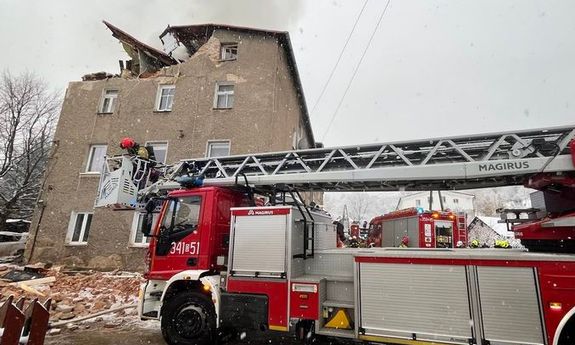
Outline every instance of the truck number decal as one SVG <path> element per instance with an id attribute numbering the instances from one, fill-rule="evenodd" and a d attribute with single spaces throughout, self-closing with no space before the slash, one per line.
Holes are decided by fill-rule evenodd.
<path id="1" fill-rule="evenodd" d="M 200 242 L 172 242 L 171 248 L 170 250 L 170 254 L 189 255 L 194 255 L 199 254 Z"/>

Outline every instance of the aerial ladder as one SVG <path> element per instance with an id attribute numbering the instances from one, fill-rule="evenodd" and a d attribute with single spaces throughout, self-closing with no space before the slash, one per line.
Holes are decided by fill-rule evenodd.
<path id="1" fill-rule="evenodd" d="M 294 150 L 279 152 L 185 159 L 169 167 L 154 166 L 139 158 L 127 155 L 107 157 L 101 178 L 95 207 L 133 208 L 152 197 L 195 184 L 209 186 L 247 186 L 259 192 L 272 192 L 282 189 L 296 190 L 300 192 L 321 191 L 327 192 L 362 191 L 412 191 L 457 190 L 518 185 L 536 189 L 545 195 L 560 195 L 570 205 L 559 212 L 540 212 L 538 217 L 530 217 L 531 222 L 540 222 L 539 226 L 525 230 L 525 222 L 521 221 L 523 231 L 517 233 L 529 249 L 536 250 L 542 248 L 563 251 L 575 251 L 575 199 L 575 125 L 550 128 L 442 138 L 437 138 L 398 142 Z M 521 219 L 521 211 L 514 217 L 505 212 L 504 221 L 512 223 L 511 219 Z"/>

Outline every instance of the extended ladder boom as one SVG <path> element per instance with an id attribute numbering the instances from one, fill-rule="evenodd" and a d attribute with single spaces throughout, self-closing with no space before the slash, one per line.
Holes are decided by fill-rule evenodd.
<path id="1" fill-rule="evenodd" d="M 192 167 L 198 175 L 204 176 L 204 184 L 225 186 L 240 183 L 246 178 L 250 185 L 263 188 L 280 184 L 292 186 L 301 191 L 311 190 L 332 191 L 377 191 L 465 189 L 523 184 L 527 177 L 540 173 L 561 173 L 575 170 L 569 144 L 575 137 L 575 125 L 517 132 L 510 132 L 461 137 L 442 138 L 378 144 L 297 150 L 280 152 L 181 160 L 165 178 L 146 188 L 146 192 L 156 192 L 163 189 L 179 188 L 179 184 L 173 180 L 177 177 L 183 175 Z"/>

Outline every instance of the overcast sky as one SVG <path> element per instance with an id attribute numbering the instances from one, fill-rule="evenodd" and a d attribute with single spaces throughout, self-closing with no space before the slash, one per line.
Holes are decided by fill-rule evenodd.
<path id="1" fill-rule="evenodd" d="M 330 84 L 311 117 L 316 140 L 323 140 L 327 146 L 388 141 L 575 124 L 575 19 L 575 1 L 491 0 L 392 0 L 338 113 L 333 114 L 387 1 L 370 0 L 361 18 Z M 159 48 L 159 34 L 167 25 L 198 24 L 212 22 L 284 30 L 290 33 L 309 108 L 313 108 L 365 0 L 228 0 L 188 0 L 174 1 L 102 0 L 89 2 L 73 0 L 0 0 L 0 29 L 2 45 L 0 68 L 18 72 L 25 70 L 36 72 L 55 88 L 64 90 L 68 81 L 79 80 L 83 74 L 104 70 L 118 74 L 118 60 L 126 58 L 123 48 L 100 21 L 107 20 L 143 41 Z M 325 136 L 328 124 L 333 117 L 333 124 Z"/>

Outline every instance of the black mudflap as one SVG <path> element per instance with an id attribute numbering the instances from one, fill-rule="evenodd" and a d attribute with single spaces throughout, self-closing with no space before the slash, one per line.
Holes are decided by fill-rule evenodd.
<path id="1" fill-rule="evenodd" d="M 238 294 L 230 293 L 222 293 L 221 297 L 220 312 L 220 327 L 225 329 L 248 330 L 267 330 L 268 326 L 268 297 L 264 295 Z"/>

